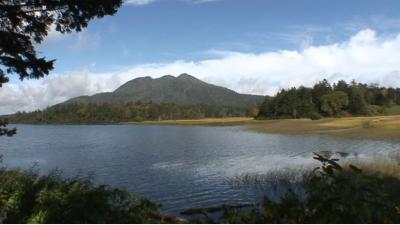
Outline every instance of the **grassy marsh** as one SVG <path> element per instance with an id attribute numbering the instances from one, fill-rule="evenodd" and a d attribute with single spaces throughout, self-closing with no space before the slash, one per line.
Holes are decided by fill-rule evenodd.
<path id="1" fill-rule="evenodd" d="M 265 121 L 259 121 L 248 124 L 248 128 L 259 132 L 270 133 L 302 134 L 323 134 L 340 137 L 353 138 L 383 139 L 400 140 L 400 115 L 395 116 L 385 116 L 363 117 L 330 118 L 318 120 L 302 119 L 273 120 Z"/>
<path id="2" fill-rule="evenodd" d="M 357 117 L 331 118 L 325 118 L 320 120 L 302 119 L 259 120 L 254 120 L 253 118 L 245 117 L 217 118 L 196 119 L 184 120 L 171 120 L 153 121 L 135 122 L 123 123 L 126 124 L 142 124 L 165 125 L 186 125 L 191 126 L 195 125 L 214 126 L 244 125 L 247 129 L 264 133 L 300 134 L 323 134 L 340 137 L 351 138 L 385 139 L 396 140 L 394 141 L 400 140 L 400 115 L 393 115 L 389 116 Z"/>

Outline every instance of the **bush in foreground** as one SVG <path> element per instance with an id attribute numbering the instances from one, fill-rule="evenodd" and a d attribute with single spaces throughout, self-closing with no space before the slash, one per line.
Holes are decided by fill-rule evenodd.
<path id="1" fill-rule="evenodd" d="M 0 170 L 0 222 L 5 223 L 158 223 L 162 221 L 157 205 L 148 200 L 118 189 L 111 188 L 107 186 L 94 186 L 89 179 L 80 178 L 66 179 L 61 178 L 60 173 L 54 172 L 47 176 L 40 176 L 35 172 L 31 171 L 9 170 L 4 168 Z"/>
<path id="2" fill-rule="evenodd" d="M 274 202 L 265 197 L 261 204 L 247 211 L 237 210 L 224 211 L 224 221 L 228 223 L 400 223 L 400 195 L 398 191 L 400 187 L 400 182 L 397 178 L 385 176 L 378 174 L 367 174 L 363 172 L 358 168 L 352 165 L 343 167 L 337 163 L 337 159 L 329 159 L 315 153 L 315 159 L 320 161 L 322 165 L 318 167 L 309 175 L 305 179 L 305 196 L 301 196 L 290 190 L 279 202 Z"/>

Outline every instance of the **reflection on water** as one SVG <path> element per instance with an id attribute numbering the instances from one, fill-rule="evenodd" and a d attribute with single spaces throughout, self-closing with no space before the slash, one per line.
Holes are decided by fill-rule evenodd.
<path id="1" fill-rule="evenodd" d="M 41 172 L 45 173 L 52 169 L 59 168 L 68 176 L 76 175 L 80 171 L 84 173 L 95 173 L 95 182 L 122 187 L 146 196 L 155 201 L 163 204 L 163 209 L 172 213 L 178 213 L 182 208 L 193 207 L 201 207 L 225 203 L 234 203 L 258 200 L 261 194 L 259 190 L 234 188 L 225 179 L 248 173 L 261 174 L 270 171 L 282 171 L 289 170 L 302 171 L 318 164 L 312 160 L 312 152 L 320 152 L 350 159 L 367 160 L 380 159 L 395 160 L 400 147 L 400 143 L 366 140 L 352 140 L 338 139 L 317 135 L 288 135 L 262 134 L 248 131 L 240 127 L 193 127 L 171 126 L 87 125 L 72 126 L 72 125 L 44 126 L 18 125 L 18 136 L 0 139 L 0 153 L 4 155 L 4 164 L 8 166 L 29 168 L 35 163 L 39 164 Z"/>

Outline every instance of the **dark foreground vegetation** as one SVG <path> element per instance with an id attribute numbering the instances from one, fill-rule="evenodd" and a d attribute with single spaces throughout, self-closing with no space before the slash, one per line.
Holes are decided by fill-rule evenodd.
<path id="1" fill-rule="evenodd" d="M 94 186 L 88 178 L 81 178 L 63 179 L 60 172 L 54 172 L 46 176 L 40 176 L 34 171 L 11 170 L 3 168 L 0 171 L 0 222 L 3 223 L 148 223 L 171 222 L 163 217 L 158 210 L 159 206 L 153 203 L 148 200 L 122 190 L 116 189 L 106 186 Z"/>
<path id="2" fill-rule="evenodd" d="M 109 123 L 130 122 L 134 121 L 138 122 L 146 120 L 166 120 L 189 119 L 214 118 L 252 116 L 250 110 L 244 108 L 224 106 L 196 105 L 180 105 L 169 103 L 146 103 L 138 102 L 134 103 L 128 102 L 121 102 L 117 103 L 72 103 L 55 105 L 44 110 L 38 110 L 30 113 L 20 112 L 13 115 L 7 116 L 11 123 L 99 123 Z"/>
<path id="3" fill-rule="evenodd" d="M 342 166 L 338 164 L 337 159 L 330 159 L 316 153 L 314 159 L 321 161 L 321 166 L 314 169 L 312 173 L 305 175 L 303 183 L 305 193 L 297 193 L 289 189 L 286 195 L 277 202 L 272 201 L 266 197 L 258 204 L 250 210 L 245 212 L 236 210 L 226 211 L 224 215 L 224 221 L 230 223 L 400 223 L 400 195 L 398 191 L 400 187 L 400 180 L 397 178 L 376 173 L 377 174 L 366 173 L 352 165 Z"/>
<path id="4" fill-rule="evenodd" d="M 4 168 L 0 169 L 0 220 L 4 223 L 165 223 L 192 222 L 257 223 L 400 223 L 400 217 L 399 209 L 400 203 L 400 197 L 398 193 L 400 182 L 397 178 L 374 174 L 366 174 L 356 167 L 351 165 L 343 167 L 337 163 L 337 159 L 329 159 L 316 153 L 315 159 L 320 161 L 322 165 L 304 177 L 304 194 L 297 194 L 293 191 L 288 191 L 286 195 L 277 202 L 272 201 L 266 197 L 259 203 L 248 205 L 225 206 L 186 210 L 183 214 L 194 216 L 186 220 L 162 215 L 159 210 L 159 206 L 148 200 L 122 190 L 116 189 L 106 186 L 94 186 L 89 179 L 80 178 L 64 179 L 57 171 L 45 176 L 40 176 L 34 171 L 9 170 Z M 209 213 L 220 212 L 221 218 L 209 217 Z"/>
<path id="5" fill-rule="evenodd" d="M 395 89 L 391 88 L 380 87 L 376 84 L 366 85 L 368 84 L 357 83 L 354 81 L 349 84 L 344 81 L 339 81 L 331 85 L 326 79 L 314 85 L 311 89 L 303 86 L 298 88 L 284 89 L 280 91 L 272 98 L 266 98 L 260 108 L 259 118 L 275 119 L 284 118 L 304 118 L 319 119 L 323 117 L 358 116 L 367 116 L 389 114 L 394 114 L 390 109 L 400 105 L 400 88 Z"/>

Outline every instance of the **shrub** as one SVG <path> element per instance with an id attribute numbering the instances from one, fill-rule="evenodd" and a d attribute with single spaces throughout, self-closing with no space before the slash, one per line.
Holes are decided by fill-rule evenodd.
<path id="1" fill-rule="evenodd" d="M 384 108 L 384 110 L 383 110 L 385 115 L 400 115 L 400 105 L 396 105 L 398 106 L 395 106 Z M 400 98 L 399 99 L 400 101 Z"/>
<path id="2" fill-rule="evenodd" d="M 370 105 L 367 107 L 366 114 L 369 116 L 380 115 L 384 113 L 384 111 L 383 107 L 376 105 Z"/>
<path id="3" fill-rule="evenodd" d="M 318 120 L 322 119 L 322 117 L 319 113 L 315 112 L 311 114 L 310 117 L 311 120 Z"/>
<path id="4" fill-rule="evenodd" d="M 345 111 L 341 111 L 340 113 L 340 117 L 351 117 L 352 116 L 349 112 Z"/>
<path id="5" fill-rule="evenodd" d="M 60 173 L 54 172 L 47 176 L 40 176 L 36 173 L 31 171 L 9 170 L 3 168 L 0 171 L 0 222 L 5 223 L 158 223 L 163 221 L 159 215 L 158 206 L 150 201 L 125 191 L 105 186 L 94 186 L 89 179 L 81 178 L 63 179 Z"/>
<path id="6" fill-rule="evenodd" d="M 274 202 L 265 197 L 260 205 L 249 211 L 233 211 L 225 212 L 224 217 L 225 222 L 232 223 L 400 223 L 400 217 L 398 206 L 400 202 L 400 198 L 396 190 L 400 187 L 400 181 L 392 177 L 385 177 L 376 174 L 372 175 L 366 174 L 352 164 L 344 168 L 337 163 L 337 159 L 328 159 L 316 153 L 314 158 L 322 163 L 321 167 L 316 168 L 312 174 L 306 178 L 306 195 L 304 199 L 290 190 L 279 202 Z"/>

